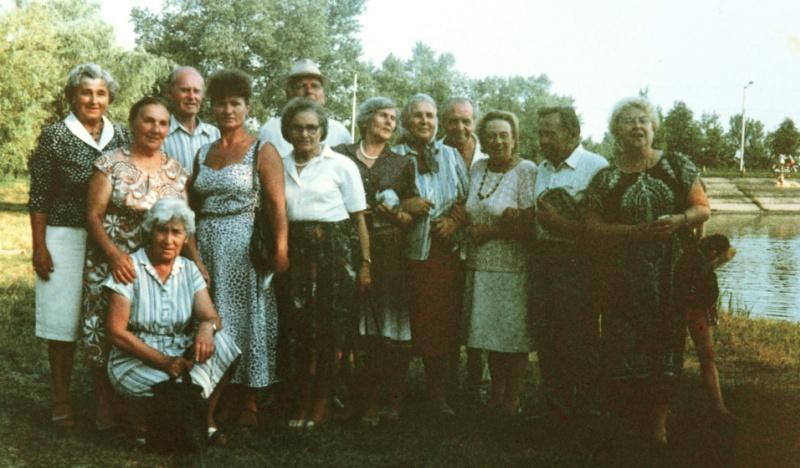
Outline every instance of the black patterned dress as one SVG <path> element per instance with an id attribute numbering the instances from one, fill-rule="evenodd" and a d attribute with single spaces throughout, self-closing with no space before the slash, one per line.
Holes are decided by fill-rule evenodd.
<path id="1" fill-rule="evenodd" d="M 679 376 L 682 371 L 685 336 L 685 323 L 677 307 L 674 283 L 675 268 L 682 251 L 679 231 L 666 240 L 654 239 L 621 245 L 608 252 L 605 290 L 602 315 L 601 364 L 606 378 L 617 381 L 641 378 Z M 594 178 L 588 188 L 585 201 L 589 210 L 600 214 L 607 223 L 634 225 L 657 220 L 660 216 L 681 213 L 688 208 L 688 194 L 693 184 L 699 180 L 699 173 L 695 165 L 684 155 L 676 153 L 665 153 L 653 167 L 643 172 L 626 173 L 613 166 L 601 170 Z"/>

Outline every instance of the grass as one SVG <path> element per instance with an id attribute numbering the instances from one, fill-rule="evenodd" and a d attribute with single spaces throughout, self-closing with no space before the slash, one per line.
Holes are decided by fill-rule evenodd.
<path id="1" fill-rule="evenodd" d="M 316 433 L 292 434 L 276 420 L 268 421 L 250 432 L 234 433 L 229 447 L 209 450 L 206 462 L 211 467 L 262 466 L 548 466 L 793 466 L 799 458 L 798 444 L 800 431 L 800 324 L 750 319 L 740 314 L 723 313 L 716 337 L 718 365 L 728 406 L 743 419 L 736 427 L 717 426 L 708 415 L 693 348 L 687 344 L 686 376 L 673 406 L 669 425 L 672 446 L 667 453 L 653 454 L 632 442 L 625 442 L 591 460 L 590 456 L 599 446 L 598 438 L 586 437 L 586 432 L 550 430 L 529 418 L 541 402 L 534 354 L 524 399 L 526 414 L 515 422 L 495 421 L 482 411 L 458 404 L 459 416 L 450 421 L 430 421 L 423 405 L 423 381 L 418 362 L 413 366 L 403 420 L 393 426 L 367 430 L 351 424 L 337 424 Z M 194 465 L 197 459 L 157 455 L 136 447 L 129 435 L 97 435 L 91 428 L 90 374 L 78 358 L 72 389 L 79 424 L 70 431 L 57 431 L 49 425 L 49 373 L 44 343 L 34 337 L 34 300 L 27 215 L 23 210 L 0 210 L 3 249 L 19 249 L 22 253 L 0 255 L 0 441 L 0 466 L 165 467 Z M 24 182 L 0 180 L 0 203 L 24 204 Z M 607 437 L 618 427 L 612 419 L 599 422 L 600 433 Z"/>
<path id="2" fill-rule="evenodd" d="M 739 171 L 738 167 L 734 168 L 706 168 L 702 173 L 702 177 L 715 177 L 736 178 L 740 177 L 755 178 L 769 178 L 774 179 L 778 176 L 771 169 L 746 169 L 745 174 L 742 176 Z"/>

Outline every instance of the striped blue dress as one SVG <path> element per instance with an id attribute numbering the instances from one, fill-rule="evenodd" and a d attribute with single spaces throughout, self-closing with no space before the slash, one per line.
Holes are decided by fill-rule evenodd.
<path id="1" fill-rule="evenodd" d="M 131 255 L 136 273 L 136 280 L 131 284 L 126 285 L 116 282 L 111 275 L 102 283 L 105 288 L 128 299 L 131 303 L 131 310 L 127 328 L 146 344 L 168 356 L 180 356 L 194 344 L 192 310 L 195 293 L 207 287 L 198 269 L 194 263 L 180 256 L 175 259 L 172 271 L 165 282 L 161 282 L 144 249 L 139 249 Z M 152 386 L 169 379 L 168 374 L 113 346 L 109 357 L 108 370 L 111 383 L 119 393 L 132 397 L 152 397 Z M 204 364 L 196 364 L 190 372 L 192 381 L 203 388 L 203 397 L 208 398 L 229 367 L 241 353 L 232 338 L 223 331 L 217 333 L 214 338 L 215 352 Z"/>

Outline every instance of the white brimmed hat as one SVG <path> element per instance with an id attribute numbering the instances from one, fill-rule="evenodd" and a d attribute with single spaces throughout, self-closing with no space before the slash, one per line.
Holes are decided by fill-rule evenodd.
<path id="1" fill-rule="evenodd" d="M 296 78 L 308 76 L 313 76 L 318 78 L 322 81 L 323 85 L 327 83 L 327 79 L 321 72 L 318 65 L 313 61 L 309 59 L 300 59 L 293 64 L 289 74 L 287 77 L 287 84 Z"/>

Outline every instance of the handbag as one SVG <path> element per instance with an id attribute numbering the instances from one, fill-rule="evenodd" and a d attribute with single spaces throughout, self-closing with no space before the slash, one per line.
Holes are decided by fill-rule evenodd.
<path id="1" fill-rule="evenodd" d="M 250 241 L 249 250 L 249 255 L 252 265 L 259 274 L 264 275 L 268 273 L 272 269 L 275 255 L 275 236 L 270 221 L 266 206 L 263 202 L 263 189 L 258 178 L 257 164 L 260 145 L 260 140 L 256 146 L 252 169 L 253 187 L 257 192 L 257 200 L 254 209 L 254 217 L 253 230 Z"/>
<path id="2" fill-rule="evenodd" d="M 145 437 L 146 447 L 163 453 L 204 451 L 208 435 L 207 416 L 207 404 L 202 395 L 202 387 L 192 382 L 187 369 L 181 375 L 181 382 L 172 379 L 153 385 L 152 390 L 154 395 L 150 400 L 146 418 L 148 428 Z"/>

